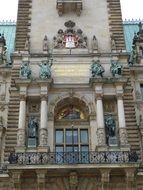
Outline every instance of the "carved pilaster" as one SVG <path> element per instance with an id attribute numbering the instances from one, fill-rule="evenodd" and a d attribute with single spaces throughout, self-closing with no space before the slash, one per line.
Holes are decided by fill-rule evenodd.
<path id="1" fill-rule="evenodd" d="M 40 143 L 39 143 L 41 147 L 43 146 L 47 146 L 47 138 L 48 134 L 47 133 L 47 129 L 45 128 L 41 128 L 40 131 L 40 141 L 39 139 Z"/>
<path id="2" fill-rule="evenodd" d="M 129 145 L 128 144 L 128 140 L 126 128 L 119 128 L 120 141 L 120 145 L 123 146 Z"/>
<path id="3" fill-rule="evenodd" d="M 21 190 L 21 179 L 20 181 L 21 177 L 21 171 L 13 171 L 12 174 L 13 183 L 15 188 L 15 190 Z"/>
<path id="4" fill-rule="evenodd" d="M 135 174 L 135 169 L 126 169 L 126 189 L 129 190 L 134 190 Z"/>
<path id="5" fill-rule="evenodd" d="M 69 178 L 69 180 L 70 190 L 77 190 L 78 188 L 78 176 L 76 172 L 71 172 Z"/>
<path id="6" fill-rule="evenodd" d="M 45 182 L 46 170 L 38 170 L 36 171 L 37 173 L 37 178 L 38 190 L 45 190 Z"/>
<path id="7" fill-rule="evenodd" d="M 21 128 L 19 128 L 17 132 L 17 146 L 25 146 L 25 129 Z"/>
<path id="8" fill-rule="evenodd" d="M 105 141 L 105 129 L 103 128 L 98 128 L 97 130 L 97 134 L 98 146 L 105 146 L 106 142 Z"/>
<path id="9" fill-rule="evenodd" d="M 109 190 L 109 186 L 110 176 L 110 169 L 100 169 L 101 175 L 101 179 L 102 189 L 105 190 Z"/>

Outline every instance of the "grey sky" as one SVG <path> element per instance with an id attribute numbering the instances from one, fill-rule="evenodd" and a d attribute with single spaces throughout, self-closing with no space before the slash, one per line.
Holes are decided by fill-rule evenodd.
<path id="1" fill-rule="evenodd" d="M 120 0 L 121 2 L 122 9 L 122 13 L 123 19 L 133 19 L 131 18 L 138 19 L 143 19 L 143 0 Z M 0 21 L 3 20 L 16 20 L 17 14 L 17 8 L 18 0 L 0 0 L 1 4 L 0 9 Z"/>

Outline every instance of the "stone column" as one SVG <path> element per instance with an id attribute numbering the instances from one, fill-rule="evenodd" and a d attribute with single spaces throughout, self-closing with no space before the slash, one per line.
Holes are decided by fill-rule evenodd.
<path id="1" fill-rule="evenodd" d="M 100 169 L 101 175 L 101 188 L 102 186 L 101 190 L 109 190 L 109 186 L 110 176 L 110 169 Z"/>
<path id="2" fill-rule="evenodd" d="M 47 95 L 42 95 L 41 98 L 41 106 L 40 121 L 40 128 L 39 132 L 40 130 L 39 141 L 39 146 L 40 148 L 45 147 L 47 147 L 47 135 L 48 137 L 47 130 L 47 118 L 48 120 L 47 115 L 47 102 L 48 98 Z"/>
<path id="3" fill-rule="evenodd" d="M 96 106 L 97 122 L 97 132 L 98 146 L 102 146 L 104 147 L 106 143 L 105 138 L 105 134 L 104 119 L 104 113 L 103 108 L 102 95 L 100 94 L 96 94 Z"/>
<path id="4" fill-rule="evenodd" d="M 20 147 L 18 148 L 23 147 L 25 147 L 25 133 L 26 117 L 26 97 L 27 96 L 24 95 L 20 96 L 20 100 L 19 115 L 19 121 L 18 125 L 17 140 L 17 148 Z"/>
<path id="5" fill-rule="evenodd" d="M 117 103 L 118 115 L 119 131 L 120 140 L 120 144 L 123 145 L 123 146 L 128 144 L 127 137 L 126 127 L 125 116 L 124 109 L 123 98 L 122 94 L 117 94 Z"/>
<path id="6" fill-rule="evenodd" d="M 45 182 L 46 170 L 38 170 L 36 171 L 37 175 L 37 180 L 38 190 L 45 190 Z"/>
<path id="7" fill-rule="evenodd" d="M 21 190 L 21 178 L 20 180 L 21 176 L 21 171 L 13 171 L 12 173 L 12 177 L 14 185 L 15 190 Z"/>
<path id="8" fill-rule="evenodd" d="M 135 179 L 135 169 L 129 168 L 131 169 L 126 169 L 126 190 L 133 190 L 136 188 L 134 187 L 135 183 L 134 185 Z"/>

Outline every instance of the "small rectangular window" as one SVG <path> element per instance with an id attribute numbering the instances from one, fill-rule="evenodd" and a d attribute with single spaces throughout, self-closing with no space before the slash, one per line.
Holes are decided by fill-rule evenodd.
<path id="1" fill-rule="evenodd" d="M 67 129 L 66 132 L 66 143 L 69 144 L 77 144 L 78 142 L 78 133 L 77 129 L 72 129 L 74 130 L 70 129 Z"/>
<path id="2" fill-rule="evenodd" d="M 56 144 L 62 144 L 64 141 L 64 136 L 63 129 L 59 129 L 57 130 L 56 131 Z"/>
<path id="3" fill-rule="evenodd" d="M 141 96 L 143 101 L 143 84 L 140 84 Z"/>
<path id="4" fill-rule="evenodd" d="M 80 132 L 80 140 L 82 144 L 87 144 L 88 142 L 88 130 L 86 129 L 81 129 Z"/>

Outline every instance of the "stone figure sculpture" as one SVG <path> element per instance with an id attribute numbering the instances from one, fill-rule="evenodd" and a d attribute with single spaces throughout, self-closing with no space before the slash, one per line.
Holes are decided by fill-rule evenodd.
<path id="1" fill-rule="evenodd" d="M 20 72 L 20 78 L 25 79 L 30 79 L 31 75 L 31 70 L 28 63 L 24 63 L 21 65 Z"/>
<path id="2" fill-rule="evenodd" d="M 93 59 L 91 67 L 91 71 L 92 77 L 99 76 L 103 77 L 103 74 L 105 71 L 102 65 L 101 65 L 99 60 L 95 61 Z"/>
<path id="3" fill-rule="evenodd" d="M 116 135 L 116 127 L 115 120 L 114 120 L 112 115 L 110 114 L 106 115 L 105 116 L 105 120 L 104 118 L 105 122 L 104 120 L 105 124 L 105 128 L 106 134 L 107 143 L 108 142 L 110 137 L 115 137 Z"/>
<path id="4" fill-rule="evenodd" d="M 98 42 L 96 36 L 94 34 L 92 41 L 92 48 L 93 52 L 94 50 L 98 50 Z"/>
<path id="5" fill-rule="evenodd" d="M 48 39 L 46 35 L 45 36 L 43 40 L 43 51 L 48 51 Z"/>
<path id="6" fill-rule="evenodd" d="M 37 135 L 38 129 L 38 123 L 36 118 L 35 117 L 31 117 L 29 121 L 28 128 L 28 137 L 31 138 L 36 138 L 38 134 Z"/>
<path id="7" fill-rule="evenodd" d="M 113 76 L 114 77 L 118 75 L 118 76 L 122 74 L 122 65 L 117 61 L 111 60 L 111 65 L 110 70 Z"/>
<path id="8" fill-rule="evenodd" d="M 116 44 L 115 39 L 113 35 L 111 35 L 111 51 L 118 49 L 116 48 Z"/>
<path id="9" fill-rule="evenodd" d="M 40 78 L 43 79 L 47 79 L 51 78 L 51 71 L 52 61 L 51 59 L 51 63 L 49 63 L 49 59 L 48 61 L 44 61 L 39 65 L 40 67 Z"/>
<path id="10" fill-rule="evenodd" d="M 135 45 L 133 45 L 132 48 L 132 50 L 129 57 L 128 62 L 130 66 L 134 65 L 136 63 L 136 59 L 137 55 L 136 54 Z"/>

